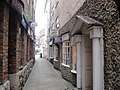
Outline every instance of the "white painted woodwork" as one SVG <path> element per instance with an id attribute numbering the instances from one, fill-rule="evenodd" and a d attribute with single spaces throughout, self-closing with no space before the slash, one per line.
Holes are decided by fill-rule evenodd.
<path id="1" fill-rule="evenodd" d="M 83 39 L 84 41 L 84 53 L 83 53 L 85 57 L 84 58 L 85 71 L 84 72 L 84 83 L 85 81 L 84 85 L 85 83 L 84 87 L 85 89 L 83 90 L 92 90 L 93 86 L 93 77 L 92 79 L 93 75 L 92 72 L 93 72 L 92 68 L 93 69 L 92 65 L 93 67 L 92 62 L 92 44 L 91 40 L 89 36 L 85 35 Z"/>
<path id="2" fill-rule="evenodd" d="M 104 66 L 103 61 L 104 61 L 103 56 L 103 31 L 101 27 L 97 26 L 93 26 L 92 28 L 91 26 L 90 35 L 91 40 L 92 38 L 93 52 L 93 90 L 104 90 L 104 77 L 103 72 L 104 74 L 103 70 L 103 66 L 104 68 L 103 64 Z"/>
<path id="3" fill-rule="evenodd" d="M 81 42 L 81 37 L 82 39 L 81 35 L 75 35 L 75 41 L 77 48 L 77 88 L 81 89 L 82 87 L 82 51 L 81 53 L 82 49 Z"/>

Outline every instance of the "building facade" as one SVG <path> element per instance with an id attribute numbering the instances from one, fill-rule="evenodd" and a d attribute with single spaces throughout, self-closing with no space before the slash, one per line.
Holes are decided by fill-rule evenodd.
<path id="1" fill-rule="evenodd" d="M 26 5 L 29 3 L 22 0 L 2 0 L 0 3 L 0 34 L 1 32 L 0 41 L 0 62 L 0 90 L 22 90 L 23 87 L 29 75 L 35 60 L 34 48 L 35 40 L 34 30 L 32 28 L 29 23 L 29 19 L 27 19 L 26 14 L 25 15 L 27 9 Z M 30 20 L 34 22 L 33 13 Z M 32 0 L 32 2 L 30 3 L 34 4 L 34 1 Z M 30 7 L 33 8 L 33 7 L 34 6 Z M 31 13 L 34 11 L 30 12 Z"/>
<path id="2" fill-rule="evenodd" d="M 52 47 L 52 56 L 53 54 L 52 60 L 54 67 L 59 69 L 62 73 L 63 78 L 67 79 L 69 81 L 78 88 L 84 90 L 119 90 L 120 86 L 119 81 L 120 83 L 119 70 L 119 60 L 120 62 L 119 55 L 119 43 L 120 45 L 119 36 L 119 30 L 120 32 L 119 26 L 120 20 L 119 22 L 120 17 L 118 16 L 120 16 L 119 9 L 120 11 L 119 4 L 120 2 L 117 0 L 78 0 L 72 1 L 74 0 L 69 0 L 69 3 L 64 0 L 50 0 L 50 26 L 49 24 L 50 32 L 50 37 L 49 46 Z"/>
<path id="3" fill-rule="evenodd" d="M 47 48 L 46 44 L 47 46 L 46 39 L 46 33 L 45 29 L 41 29 L 43 30 L 40 30 L 40 34 L 39 41 L 40 39 L 39 43 L 40 42 L 39 46 L 40 44 L 40 57 L 42 58 L 46 58 L 47 56 Z"/>

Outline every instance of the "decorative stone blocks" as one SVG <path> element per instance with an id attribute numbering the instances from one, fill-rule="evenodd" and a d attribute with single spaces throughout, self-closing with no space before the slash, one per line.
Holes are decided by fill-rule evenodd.
<path id="1" fill-rule="evenodd" d="M 76 79 L 77 81 L 76 75 L 71 72 L 71 68 L 69 67 L 67 67 L 63 65 L 61 65 L 61 69 L 62 77 L 67 80 L 71 82 L 75 87 L 76 85 Z"/>

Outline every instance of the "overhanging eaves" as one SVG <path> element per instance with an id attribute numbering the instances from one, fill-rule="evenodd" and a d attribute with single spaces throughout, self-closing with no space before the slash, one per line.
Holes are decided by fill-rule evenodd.
<path id="1" fill-rule="evenodd" d="M 80 21 L 80 22 L 84 23 L 88 25 L 98 25 L 102 26 L 103 24 L 87 16 L 83 16 L 77 15 L 76 16 Z"/>

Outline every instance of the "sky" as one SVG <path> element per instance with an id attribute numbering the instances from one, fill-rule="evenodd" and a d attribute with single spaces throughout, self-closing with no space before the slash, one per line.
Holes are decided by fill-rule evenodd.
<path id="1" fill-rule="evenodd" d="M 39 34 L 40 30 L 41 30 L 45 28 L 46 21 L 46 17 L 44 11 L 45 5 L 45 1 L 47 0 L 37 0 L 36 8 L 35 13 L 35 21 L 38 25 L 35 29 L 35 35 L 38 36 L 39 36 L 40 32 Z"/>

